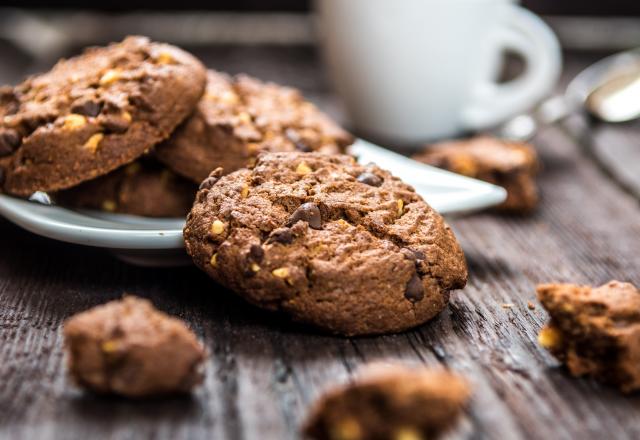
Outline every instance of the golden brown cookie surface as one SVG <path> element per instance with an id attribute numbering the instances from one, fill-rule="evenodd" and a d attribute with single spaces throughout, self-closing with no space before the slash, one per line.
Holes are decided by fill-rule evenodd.
<path id="1" fill-rule="evenodd" d="M 122 42 L 105 47 L 89 49 L 79 56 L 61 61 L 49 72 L 31 77 L 16 87 L 3 87 L 0 91 L 0 153 L 5 192 L 26 197 L 35 191 L 55 191 L 68 188 L 107 173 L 134 160 L 157 143 L 167 138 L 177 125 L 193 111 L 204 90 L 206 70 L 193 56 L 173 46 L 152 42 L 142 37 L 129 37 Z"/>
<path id="2" fill-rule="evenodd" d="M 317 151 L 329 153 L 342 153 L 347 145 L 352 144 L 352 137 L 338 126 L 294 89 L 260 81 L 245 75 L 233 77 L 214 71 L 209 71 L 207 89 L 194 114 L 165 142 L 158 146 L 157 153 L 159 159 L 178 173 L 198 183 L 202 182 L 214 169 L 220 167 L 228 173 L 251 164 L 260 152 L 298 151 Z"/>
<path id="3" fill-rule="evenodd" d="M 395 332 L 414 327 L 434 317 L 447 305 L 450 291 L 465 286 L 467 273 L 464 255 L 449 226 L 410 186 L 380 168 L 358 165 L 351 156 L 314 153 L 266 153 L 259 156 L 254 168 L 240 170 L 222 177 L 219 173 L 204 181 L 188 220 L 184 233 L 187 249 L 195 263 L 219 283 L 230 288 L 251 302 L 265 308 L 282 310 L 301 321 L 310 323 L 335 333 L 350 335 Z"/>

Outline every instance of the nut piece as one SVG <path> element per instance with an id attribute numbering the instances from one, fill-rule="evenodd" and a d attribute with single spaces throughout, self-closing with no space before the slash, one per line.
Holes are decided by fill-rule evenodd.
<path id="1" fill-rule="evenodd" d="M 167 52 L 161 52 L 155 59 L 156 63 L 159 64 L 173 64 L 175 61 L 174 57 L 169 53 Z"/>
<path id="2" fill-rule="evenodd" d="M 412 368 L 397 364 L 375 364 L 363 367 L 353 382 L 329 390 L 315 403 L 303 427 L 304 437 L 316 440 L 352 440 L 385 439 L 401 440 L 432 439 L 452 425 L 470 398 L 470 388 L 466 381 L 458 376 L 443 370 L 435 370 L 422 367 Z"/>
<path id="3" fill-rule="evenodd" d="M 552 326 L 547 326 L 540 330 L 538 337 L 538 343 L 544 348 L 552 351 L 558 349 L 562 346 L 562 335 L 560 331 L 556 328 Z"/>
<path id="4" fill-rule="evenodd" d="M 289 272 L 288 268 L 284 267 L 282 267 L 280 268 L 274 269 L 272 272 L 273 275 L 279 278 L 283 278 L 283 279 L 289 276 Z"/>
<path id="5" fill-rule="evenodd" d="M 565 364 L 569 372 L 575 376 L 590 376 L 605 383 L 616 386 L 625 393 L 640 390 L 640 313 L 640 291 L 630 283 L 613 281 L 598 287 L 568 284 L 554 284 L 538 285 L 537 290 L 538 298 L 551 317 L 547 325 L 540 333 L 538 339 L 539 343 L 561 362 Z"/>
<path id="6" fill-rule="evenodd" d="M 304 162 L 300 162 L 297 167 L 295 172 L 301 175 L 306 175 L 311 173 L 312 171 L 312 169 Z"/>
<path id="7" fill-rule="evenodd" d="M 412 428 L 403 427 L 403 428 L 398 429 L 394 435 L 394 440 L 425 440 L 425 438 L 416 430 Z"/>
<path id="8" fill-rule="evenodd" d="M 100 143 L 104 137 L 105 136 L 101 133 L 97 133 L 93 135 L 84 143 L 83 147 L 93 153 L 95 153 L 96 152 L 98 148 Z"/>
<path id="9" fill-rule="evenodd" d="M 402 199 L 398 199 L 397 202 L 397 213 L 398 217 L 401 217 L 403 215 L 404 209 L 404 203 Z"/>
<path id="10" fill-rule="evenodd" d="M 85 117 L 81 115 L 77 114 L 69 114 L 64 118 L 63 129 L 68 130 L 75 130 L 81 128 L 85 126 L 87 122 Z"/>
<path id="11" fill-rule="evenodd" d="M 210 264 L 212 267 L 216 267 L 217 263 L 217 253 L 214 253 L 211 258 L 210 260 Z"/>
<path id="12" fill-rule="evenodd" d="M 102 204 L 102 210 L 106 211 L 107 212 L 115 212 L 117 208 L 117 204 L 115 201 L 111 200 L 104 200 Z"/>
<path id="13" fill-rule="evenodd" d="M 223 233 L 225 229 L 225 225 L 222 221 L 218 220 L 216 220 L 212 223 L 211 228 L 211 233 L 214 235 L 219 235 Z"/>
<path id="14" fill-rule="evenodd" d="M 116 69 L 110 69 L 105 72 L 102 76 L 99 81 L 100 85 L 104 86 L 109 85 L 117 81 L 121 77 L 121 73 L 120 70 Z"/>
<path id="15" fill-rule="evenodd" d="M 241 191 L 241 198 L 243 199 L 247 198 L 247 197 L 249 193 L 249 188 L 247 184 L 244 184 Z"/>
<path id="16" fill-rule="evenodd" d="M 242 112 L 238 114 L 238 120 L 242 123 L 246 124 L 250 123 L 252 119 L 250 114 L 246 112 Z"/>
<path id="17" fill-rule="evenodd" d="M 64 325 L 65 346 L 67 350 L 69 372 L 79 386 L 101 393 L 111 393 L 136 398 L 189 391 L 204 379 L 200 369 L 205 357 L 205 350 L 191 330 L 181 321 L 156 310 L 149 301 L 133 297 L 126 297 L 122 300 L 113 301 L 76 315 L 67 320 Z"/>

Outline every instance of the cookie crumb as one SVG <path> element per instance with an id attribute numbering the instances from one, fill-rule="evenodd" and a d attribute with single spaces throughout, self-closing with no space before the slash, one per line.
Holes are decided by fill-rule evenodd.
<path id="1" fill-rule="evenodd" d="M 315 402 L 302 428 L 305 438 L 316 440 L 354 440 L 377 439 L 410 440 L 429 439 L 434 438 L 452 426 L 468 402 L 471 392 L 467 381 L 455 374 L 446 371 L 421 367 L 414 368 L 398 364 L 383 364 L 379 363 L 366 366 L 359 371 L 352 382 L 329 390 Z"/>
<path id="2" fill-rule="evenodd" d="M 488 136 L 479 136 L 474 138 L 454 141 L 447 141 L 428 146 L 421 152 L 413 156 L 415 160 L 460 174 L 492 183 L 504 187 L 507 192 L 507 200 L 498 206 L 498 210 L 515 213 L 529 213 L 536 208 L 539 198 L 535 177 L 540 167 L 535 149 L 530 144 L 510 141 Z"/>
<path id="3" fill-rule="evenodd" d="M 100 393 L 108 393 L 137 398 L 166 394 L 188 392 L 203 381 L 201 369 L 205 356 L 205 350 L 192 331 L 181 321 L 157 310 L 148 300 L 128 296 L 123 299 L 109 302 L 78 314 L 66 320 L 64 327 L 65 346 L 68 354 L 68 368 L 71 376 L 79 386 Z"/>
<path id="4" fill-rule="evenodd" d="M 505 309 L 509 309 L 514 307 L 514 304 L 512 303 L 504 303 L 500 305 L 502 306 L 501 307 Z"/>
<path id="5" fill-rule="evenodd" d="M 535 310 L 536 306 L 533 302 L 529 301 L 527 304 L 528 309 L 531 310 Z"/>
<path id="6" fill-rule="evenodd" d="M 640 291 L 633 284 L 616 281 L 612 281 L 604 285 L 597 287 L 569 284 L 547 284 L 537 286 L 538 298 L 550 315 L 551 319 L 539 333 L 538 342 L 563 364 L 573 376 L 590 376 L 604 383 L 615 386 L 624 392 L 631 392 L 640 389 L 640 297 Z"/>

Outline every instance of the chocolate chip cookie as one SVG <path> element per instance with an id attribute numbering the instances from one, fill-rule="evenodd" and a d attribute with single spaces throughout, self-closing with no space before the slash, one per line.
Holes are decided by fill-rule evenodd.
<path id="1" fill-rule="evenodd" d="M 266 83 L 245 75 L 233 77 L 209 70 L 207 89 L 195 112 L 171 137 L 157 149 L 157 157 L 175 171 L 198 183 L 205 179 L 211 171 L 218 167 L 229 173 L 252 163 L 260 152 L 299 151 L 307 152 L 316 151 L 331 153 L 344 152 L 345 147 L 352 143 L 352 137 L 309 102 L 305 101 L 297 90 L 270 83 Z"/>
<path id="2" fill-rule="evenodd" d="M 467 273 L 464 255 L 449 226 L 410 186 L 378 167 L 358 165 L 351 156 L 288 152 L 260 154 L 253 168 L 239 170 L 224 177 L 220 168 L 203 182 L 184 231 L 187 249 L 196 264 L 219 283 L 230 288 L 251 302 L 267 309 L 284 311 L 297 320 L 312 324 L 338 334 L 353 335 L 395 332 L 416 326 L 434 317 L 447 305 L 450 291 L 465 286 Z"/>
<path id="3" fill-rule="evenodd" d="M 314 405 L 303 427 L 303 437 L 315 440 L 402 440 L 433 439 L 454 424 L 470 397 L 470 388 L 466 380 L 450 372 L 422 367 L 416 368 L 391 364 L 376 364 L 365 367 L 353 382 L 333 389 L 324 394 Z"/>
<path id="4" fill-rule="evenodd" d="M 99 393 L 111 393 L 131 397 L 144 397 L 162 394 L 185 392 L 189 391 L 203 380 L 201 369 L 205 356 L 205 350 L 192 331 L 181 321 L 155 309 L 149 301 L 129 296 L 119 301 L 113 301 L 76 315 L 66 321 L 64 327 L 65 344 L 68 354 L 68 367 L 72 378 L 81 386 Z"/>
<path id="5" fill-rule="evenodd" d="M 535 209 L 538 203 L 538 192 L 535 180 L 535 176 L 539 167 L 536 153 L 534 148 L 526 143 L 512 142 L 485 136 L 466 140 L 446 142 L 430 146 L 422 152 L 414 156 L 416 160 L 460 174 L 486 181 L 504 187 L 507 191 L 507 200 L 497 207 L 504 211 L 527 213 Z"/>
<path id="6" fill-rule="evenodd" d="M 152 217 L 185 217 L 191 208 L 198 188 L 194 183 L 174 173 L 162 165 L 150 159 L 138 160 L 116 170 L 104 176 L 83 183 L 70 189 L 61 191 L 52 195 L 55 202 L 64 206 L 96 209 L 104 211 Z"/>
<path id="7" fill-rule="evenodd" d="M 597 287 L 568 284 L 546 284 L 537 287 L 538 298 L 551 316 L 551 320 L 539 335 L 539 343 L 565 365 L 573 376 L 591 376 L 605 383 L 619 387 L 624 392 L 632 392 L 640 389 L 640 291 L 633 284 L 612 281 L 607 284 Z"/>
<path id="8" fill-rule="evenodd" d="M 47 73 L 34 76 L 14 88 L 5 87 L 0 90 L 0 157 L 5 191 L 20 196 L 26 196 L 36 191 L 55 191 L 68 188 L 107 173 L 134 160 L 156 144 L 167 138 L 179 123 L 193 111 L 204 90 L 207 70 L 193 56 L 173 46 L 152 42 L 142 37 L 129 37 L 122 42 L 105 47 L 89 49 L 82 55 L 66 60 L 62 60 Z"/>

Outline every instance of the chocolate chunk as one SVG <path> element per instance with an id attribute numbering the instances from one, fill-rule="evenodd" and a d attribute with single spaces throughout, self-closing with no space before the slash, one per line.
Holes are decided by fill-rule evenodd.
<path id="1" fill-rule="evenodd" d="M 310 152 L 314 149 L 304 141 L 298 132 L 293 129 L 287 129 L 285 132 L 286 137 L 292 142 L 293 142 L 297 150 L 303 152 Z"/>
<path id="2" fill-rule="evenodd" d="M 5 177 L 5 170 L 2 168 L 0 168 L 0 186 L 1 188 L 4 183 Z"/>
<path id="3" fill-rule="evenodd" d="M 417 260 L 425 260 L 426 258 L 425 254 L 422 252 L 418 250 L 412 249 L 410 249 L 413 253 Z"/>
<path id="4" fill-rule="evenodd" d="M 263 248 L 259 245 L 254 245 L 250 246 L 249 256 L 252 261 L 257 262 L 261 262 L 264 256 L 264 252 Z"/>
<path id="5" fill-rule="evenodd" d="M 209 175 L 200 185 L 199 190 L 208 190 L 212 188 L 217 182 L 220 178 L 223 172 L 223 168 L 219 167 L 212 171 Z"/>
<path id="6" fill-rule="evenodd" d="M 90 117 L 95 117 L 99 115 L 102 109 L 102 104 L 95 100 L 91 99 L 88 99 L 74 104 L 71 109 L 73 113 L 79 114 Z"/>
<path id="7" fill-rule="evenodd" d="M 400 251 L 406 258 L 417 263 L 421 260 L 425 260 L 426 258 L 423 252 L 409 248 L 402 248 Z"/>
<path id="8" fill-rule="evenodd" d="M 322 229 L 322 220 L 320 211 L 317 205 L 313 203 L 304 203 L 295 210 L 291 216 L 289 221 L 289 225 L 293 225 L 299 221 L 306 221 L 312 229 Z"/>
<path id="9" fill-rule="evenodd" d="M 421 301 L 424 297 L 424 287 L 420 278 L 417 274 L 414 274 L 407 284 L 405 292 L 405 298 L 413 302 Z"/>
<path id="10" fill-rule="evenodd" d="M 101 120 L 101 125 L 108 131 L 114 133 L 122 133 L 126 132 L 130 124 L 129 120 L 119 115 L 107 115 Z"/>
<path id="11" fill-rule="evenodd" d="M 357 177 L 357 181 L 371 186 L 378 187 L 382 185 L 383 181 L 380 177 L 372 173 L 368 172 L 364 172 Z"/>
<path id="12" fill-rule="evenodd" d="M 200 190 L 206 189 L 207 190 L 211 189 L 219 179 L 216 177 L 208 177 L 200 184 L 199 189 Z"/>
<path id="13" fill-rule="evenodd" d="M 290 229 L 286 228 L 282 228 L 272 231 L 270 238 L 274 241 L 283 244 L 288 244 L 292 243 L 293 239 L 293 235 Z"/>
<path id="14" fill-rule="evenodd" d="M 21 137 L 19 133 L 14 129 L 2 129 L 0 132 L 0 157 L 5 156 L 11 154 L 18 148 L 21 143 Z"/>
<path id="15" fill-rule="evenodd" d="M 307 144 L 302 141 L 295 141 L 294 144 L 297 150 L 303 152 L 312 152 L 313 150 L 313 148 Z"/>
<path id="16" fill-rule="evenodd" d="M 130 104 L 134 107 L 138 108 L 141 110 L 149 112 L 153 111 L 153 107 L 146 97 L 141 94 L 136 94 L 129 96 L 128 100 Z"/>
<path id="17" fill-rule="evenodd" d="M 416 261 L 416 256 L 412 249 L 406 248 L 402 248 L 400 251 L 405 257 L 411 261 Z"/>

